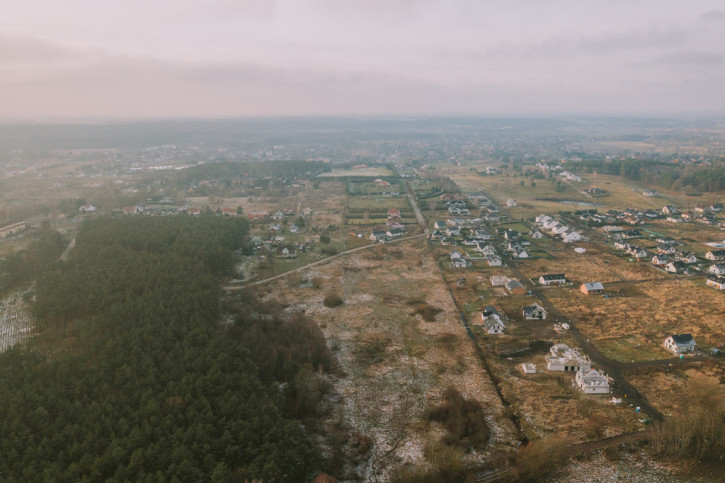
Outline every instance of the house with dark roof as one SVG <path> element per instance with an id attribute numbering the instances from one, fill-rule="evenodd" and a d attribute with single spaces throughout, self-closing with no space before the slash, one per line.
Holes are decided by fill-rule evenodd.
<path id="1" fill-rule="evenodd" d="M 501 316 L 496 309 L 492 306 L 486 306 L 484 310 L 481 315 L 483 323 L 485 329 L 488 334 L 502 334 L 505 328 L 505 324 Z"/>
<path id="2" fill-rule="evenodd" d="M 510 279 L 505 285 L 506 289 L 512 294 L 521 295 L 525 294 L 525 289 L 523 285 L 518 281 L 514 279 Z"/>
<path id="3" fill-rule="evenodd" d="M 688 333 L 682 334 L 672 335 L 666 338 L 663 345 L 668 350 L 677 355 L 694 352 L 697 345 L 692 335 Z"/>
<path id="4" fill-rule="evenodd" d="M 539 281 L 540 285 L 559 285 L 564 284 L 567 282 L 566 278 L 564 274 L 545 274 L 540 276 Z"/>
<path id="5" fill-rule="evenodd" d="M 547 313 L 543 306 L 535 302 L 531 305 L 523 307 L 523 315 L 524 319 L 529 320 L 545 320 L 547 316 Z"/>

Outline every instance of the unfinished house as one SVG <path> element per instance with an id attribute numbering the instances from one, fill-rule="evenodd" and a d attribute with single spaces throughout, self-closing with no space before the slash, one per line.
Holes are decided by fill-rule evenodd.
<path id="1" fill-rule="evenodd" d="M 576 384 L 581 390 L 587 394 L 606 394 L 610 393 L 609 380 L 607 376 L 596 371 L 598 370 L 590 369 L 588 370 L 582 370 L 577 372 L 575 379 Z"/>
<path id="2" fill-rule="evenodd" d="M 587 370 L 591 369 L 591 362 L 588 356 L 582 354 L 578 348 L 571 348 L 565 344 L 554 344 L 550 349 L 550 355 L 546 356 L 547 365 L 547 369 L 554 371 L 576 372 L 582 370 Z"/>

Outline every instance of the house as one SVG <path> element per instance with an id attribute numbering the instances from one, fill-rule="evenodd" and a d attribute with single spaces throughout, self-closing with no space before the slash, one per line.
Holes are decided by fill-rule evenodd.
<path id="1" fill-rule="evenodd" d="M 505 325 L 501 316 L 496 309 L 492 306 L 487 306 L 482 313 L 481 316 L 483 323 L 485 329 L 488 334 L 502 334 L 505 328 Z"/>
<path id="2" fill-rule="evenodd" d="M 715 212 L 719 212 L 723 211 L 723 203 L 715 203 L 715 204 L 709 206 L 710 211 Z"/>
<path id="3" fill-rule="evenodd" d="M 687 266 L 684 262 L 678 261 L 671 261 L 665 265 L 664 269 L 669 273 L 677 274 L 678 273 L 687 273 Z"/>
<path id="4" fill-rule="evenodd" d="M 562 239 L 564 243 L 569 243 L 582 240 L 581 239 L 581 235 L 576 231 L 572 231 L 567 233 L 562 234 Z"/>
<path id="5" fill-rule="evenodd" d="M 608 394 L 610 391 L 608 377 L 593 369 L 585 370 L 578 371 L 575 377 L 575 381 L 578 387 L 586 394 Z"/>
<path id="6" fill-rule="evenodd" d="M 456 244 L 456 240 L 451 238 L 445 237 L 441 239 L 441 245 L 448 246 L 455 246 Z"/>
<path id="7" fill-rule="evenodd" d="M 511 294 L 518 295 L 522 295 L 526 293 L 524 286 L 518 281 L 514 279 L 510 279 L 505 285 L 505 287 Z"/>
<path id="8" fill-rule="evenodd" d="M 536 230 L 532 230 L 530 234 L 531 238 L 534 239 L 540 239 L 544 236 L 543 235 L 540 231 Z"/>
<path id="9" fill-rule="evenodd" d="M 273 214 L 272 217 L 275 220 L 280 220 L 284 219 L 284 215 L 283 211 L 279 210 Z"/>
<path id="10" fill-rule="evenodd" d="M 501 258 L 494 254 L 495 255 L 487 255 L 486 258 L 489 266 L 502 266 L 502 262 Z"/>
<path id="11" fill-rule="evenodd" d="M 451 237 L 454 236 L 460 236 L 460 228 L 456 227 L 448 227 L 445 232 L 447 236 Z"/>
<path id="12" fill-rule="evenodd" d="M 720 264 L 715 264 L 711 265 L 708 269 L 708 273 L 721 276 L 725 274 L 725 263 L 718 263 Z"/>
<path id="13" fill-rule="evenodd" d="M 133 206 L 134 207 L 124 207 L 123 210 L 124 215 L 131 214 L 137 214 L 138 212 L 138 211 L 137 207 Z"/>
<path id="14" fill-rule="evenodd" d="M 312 209 L 308 207 L 302 210 L 302 215 L 304 216 L 308 216 L 312 214 Z"/>
<path id="15" fill-rule="evenodd" d="M 392 208 L 388 210 L 388 219 L 400 218 L 401 217 L 400 210 L 397 208 Z"/>
<path id="16" fill-rule="evenodd" d="M 586 371 L 591 370 L 591 362 L 588 356 L 582 354 L 578 348 L 571 348 L 565 344 L 554 344 L 550 349 L 550 354 L 544 358 L 547 362 L 547 369 L 553 371 L 576 372 L 581 370 Z"/>
<path id="17" fill-rule="evenodd" d="M 678 209 L 674 206 L 668 205 L 662 208 L 662 213 L 667 214 L 674 214 L 678 212 Z"/>
<path id="18" fill-rule="evenodd" d="M 485 229 L 479 228 L 473 231 L 474 236 L 477 238 L 484 240 L 488 240 L 492 238 L 492 237 Z"/>
<path id="19" fill-rule="evenodd" d="M 620 240 L 621 241 L 615 241 L 614 245 L 615 249 L 622 250 L 629 250 L 630 247 L 629 243 L 625 242 Z"/>
<path id="20" fill-rule="evenodd" d="M 529 258 L 529 255 L 527 251 L 522 247 L 518 245 L 517 245 L 513 247 L 513 256 L 517 258 Z"/>
<path id="21" fill-rule="evenodd" d="M 517 202 L 516 201 L 512 199 L 508 199 L 506 202 L 507 207 L 515 207 L 517 206 Z"/>
<path id="22" fill-rule="evenodd" d="M 434 229 L 441 230 L 445 229 L 447 226 L 446 222 L 444 221 L 436 221 L 434 224 Z"/>
<path id="23" fill-rule="evenodd" d="M 387 236 L 391 238 L 395 238 L 403 236 L 404 233 L 402 229 L 398 228 L 389 229 L 386 233 Z"/>
<path id="24" fill-rule="evenodd" d="M 287 245 L 276 248 L 275 256 L 279 258 L 293 258 L 297 257 L 296 249 L 294 247 Z"/>
<path id="25" fill-rule="evenodd" d="M 457 250 L 453 250 L 449 253 L 449 257 L 451 260 L 458 259 L 462 258 L 464 256 Z"/>
<path id="26" fill-rule="evenodd" d="M 725 249 L 716 249 L 718 250 L 713 250 L 706 253 L 705 257 L 706 259 L 716 261 L 725 260 Z"/>
<path id="27" fill-rule="evenodd" d="M 222 215 L 225 216 L 237 216 L 237 210 L 233 208 L 225 207 L 224 206 L 221 210 Z"/>
<path id="28" fill-rule="evenodd" d="M 580 287 L 580 291 L 586 295 L 595 294 L 601 294 L 603 291 L 603 286 L 601 282 L 584 282 Z"/>
<path id="29" fill-rule="evenodd" d="M 429 237 L 432 240 L 441 240 L 446 237 L 445 236 L 444 233 L 438 230 L 436 230 L 432 232 Z"/>
<path id="30" fill-rule="evenodd" d="M 677 260 L 681 261 L 687 264 L 692 264 L 697 262 L 697 259 L 694 253 L 690 252 L 684 253 L 686 252 L 680 252 L 676 255 Z"/>
<path id="31" fill-rule="evenodd" d="M 708 277 L 706 281 L 706 285 L 721 290 L 725 289 L 725 277 L 724 277 L 712 275 Z"/>
<path id="32" fill-rule="evenodd" d="M 677 355 L 694 352 L 697 345 L 692 335 L 688 333 L 683 334 L 673 335 L 666 338 L 663 345 L 668 350 Z"/>
<path id="33" fill-rule="evenodd" d="M 561 285 L 567 282 L 566 278 L 564 274 L 544 274 L 546 275 L 541 275 L 539 279 L 539 283 L 546 286 L 551 285 Z"/>
<path id="34" fill-rule="evenodd" d="M 453 268 L 466 268 L 468 267 L 470 262 L 462 258 L 457 258 L 453 259 L 453 257 L 450 261 L 452 269 Z"/>
<path id="35" fill-rule="evenodd" d="M 669 256 L 665 255 L 654 255 L 652 259 L 652 264 L 657 265 L 663 266 L 670 262 Z"/>
<path id="36" fill-rule="evenodd" d="M 96 207 L 92 205 L 85 205 L 79 207 L 78 210 L 81 213 L 92 213 L 96 211 Z"/>
<path id="37" fill-rule="evenodd" d="M 259 219 L 263 219 L 267 216 L 267 212 L 265 211 L 259 211 L 253 210 L 247 214 L 247 218 L 251 220 Z"/>
<path id="38" fill-rule="evenodd" d="M 269 230 L 275 232 L 276 232 L 281 230 L 281 226 L 277 223 L 272 223 L 271 225 L 270 223 Z"/>
<path id="39" fill-rule="evenodd" d="M 383 241 L 387 238 L 387 233 L 384 231 L 377 230 L 379 231 L 374 231 L 370 234 L 369 239 L 374 242 L 378 242 Z"/>
<path id="40" fill-rule="evenodd" d="M 658 245 L 656 251 L 660 254 L 674 255 L 676 252 L 676 250 L 674 246 L 670 244 L 664 244 L 664 243 Z"/>
<path id="41" fill-rule="evenodd" d="M 525 374 L 535 374 L 536 372 L 536 365 L 535 365 L 531 363 L 522 363 L 522 369 Z"/>
<path id="42" fill-rule="evenodd" d="M 543 306 L 535 302 L 531 305 L 523 307 L 523 315 L 524 319 L 529 320 L 545 320 L 547 316 L 547 313 Z"/>
<path id="43" fill-rule="evenodd" d="M 494 247 L 490 244 L 488 244 L 484 246 L 480 243 L 479 242 L 478 247 L 475 251 L 479 251 L 485 255 L 496 255 L 496 251 Z"/>
<path id="44" fill-rule="evenodd" d="M 502 286 L 506 284 L 509 280 L 509 278 L 505 276 L 492 276 L 491 275 L 490 280 L 492 286 Z"/>
<path id="45" fill-rule="evenodd" d="M 298 226 L 293 224 L 289 229 L 290 233 L 297 233 L 299 232 L 299 228 Z"/>

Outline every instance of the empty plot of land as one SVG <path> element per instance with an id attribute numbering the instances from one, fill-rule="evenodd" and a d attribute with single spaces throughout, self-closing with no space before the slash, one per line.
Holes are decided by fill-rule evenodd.
<path id="1" fill-rule="evenodd" d="M 725 332 L 725 306 L 720 295 L 699 284 L 684 279 L 661 282 L 641 282 L 607 298 L 599 296 L 587 296 L 574 289 L 560 288 L 547 291 L 547 297 L 565 316 L 570 318 L 585 335 L 595 340 L 642 335 L 651 345 L 660 346 L 666 337 L 672 334 L 687 332 L 692 333 L 699 344 L 704 346 L 721 343 Z M 663 348 L 660 356 L 667 356 L 667 352 Z"/>
<path id="2" fill-rule="evenodd" d="M 481 401 L 492 429 L 492 440 L 484 455 L 497 449 L 514 447 L 515 428 L 506 416 L 488 374 L 481 366 L 471 342 L 467 337 L 425 241 L 419 240 L 393 245 L 382 245 L 326 265 L 316 267 L 304 276 L 318 281 L 319 288 L 292 286 L 282 279 L 267 286 L 268 297 L 289 306 L 290 311 L 304 310 L 306 314 L 318 320 L 346 375 L 334 387 L 343 396 L 342 417 L 345 423 L 371 439 L 374 445 L 371 462 L 364 476 L 371 476 L 373 464 L 379 469 L 406 462 L 420 463 L 424 462 L 423 449 L 426 443 L 439 437 L 440 427 L 422 424 L 421 416 L 426 406 L 440 402 L 442 390 L 453 385 L 463 394 Z M 341 296 L 345 304 L 333 309 L 323 306 L 323 298 L 331 292 Z"/>

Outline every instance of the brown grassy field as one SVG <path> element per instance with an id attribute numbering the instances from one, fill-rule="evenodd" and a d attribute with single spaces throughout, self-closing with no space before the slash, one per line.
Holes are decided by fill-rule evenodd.
<path id="1" fill-rule="evenodd" d="M 623 337 L 643 336 L 650 347 L 659 347 L 668 335 L 687 332 L 692 333 L 700 346 L 708 346 L 722 343 L 725 332 L 725 306 L 721 295 L 693 281 L 675 279 L 666 281 L 644 282 L 622 287 L 620 293 L 612 293 L 610 299 L 599 296 L 587 296 L 574 289 L 565 288 L 553 289 L 547 292 L 549 299 L 560 309 L 563 314 L 571 319 L 583 333 L 595 340 Z M 668 352 L 661 348 L 661 358 L 667 358 Z"/>
<path id="2" fill-rule="evenodd" d="M 372 439 L 374 447 L 368 466 L 358 475 L 363 479 L 377 472 L 379 477 L 395 466 L 404 463 L 420 464 L 424 462 L 423 449 L 426 443 L 440 436 L 440 427 L 422 423 L 421 416 L 426 406 L 440 403 L 442 390 L 452 385 L 465 395 L 481 401 L 492 429 L 492 442 L 483 452 L 470 458 L 483 458 L 493 451 L 512 447 L 515 430 L 507 418 L 488 375 L 479 362 L 470 341 L 467 337 L 437 268 L 423 239 L 394 245 L 379 245 L 370 250 L 351 255 L 311 270 L 302 276 L 319 281 L 320 288 L 302 288 L 283 279 L 262 289 L 268 298 L 279 300 L 293 311 L 304 310 L 306 314 L 318 320 L 346 375 L 334 385 L 342 400 L 339 417 L 348 426 Z M 321 300 L 330 293 L 337 293 L 344 301 L 344 305 L 333 309 L 324 307 Z M 422 303 L 440 311 L 431 322 L 426 322 L 416 311 Z"/>
<path id="3" fill-rule="evenodd" d="M 698 387 L 707 387 L 720 393 L 721 398 L 725 398 L 725 364 L 713 362 L 701 363 L 698 367 L 689 367 L 685 369 L 673 369 L 667 372 L 645 369 L 628 374 L 629 380 L 644 396 L 651 403 L 665 415 L 670 415 L 687 407 L 692 397 L 693 392 L 696 392 Z"/>

